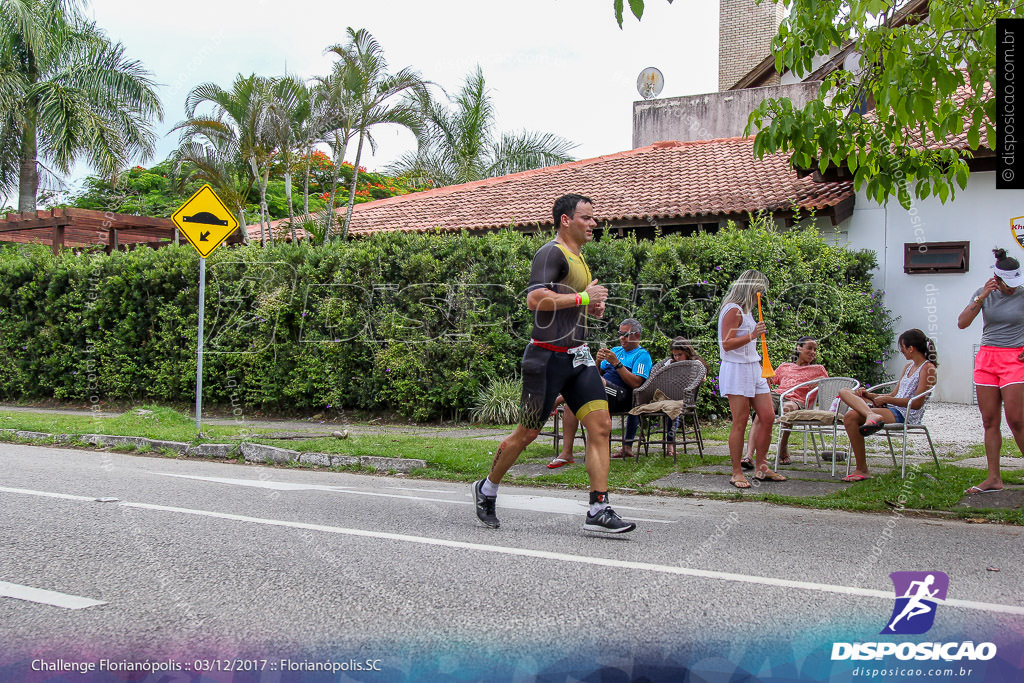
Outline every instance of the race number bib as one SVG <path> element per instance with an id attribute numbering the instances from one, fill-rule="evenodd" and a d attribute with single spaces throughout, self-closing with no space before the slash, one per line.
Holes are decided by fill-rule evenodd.
<path id="1" fill-rule="evenodd" d="M 573 368 L 578 367 L 582 365 L 587 366 L 594 366 L 595 362 L 588 347 L 586 344 L 573 348 L 568 351 L 573 357 Z"/>

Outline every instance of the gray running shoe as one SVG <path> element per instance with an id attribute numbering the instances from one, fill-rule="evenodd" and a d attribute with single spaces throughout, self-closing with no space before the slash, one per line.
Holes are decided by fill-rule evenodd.
<path id="1" fill-rule="evenodd" d="M 635 523 L 628 523 L 622 520 L 611 507 L 605 507 L 595 515 L 587 514 L 585 522 L 583 526 L 584 530 L 605 533 L 625 533 L 634 530 L 636 527 Z"/>
<path id="2" fill-rule="evenodd" d="M 487 526 L 493 528 L 500 528 L 500 523 L 495 513 L 496 496 L 486 496 L 481 491 L 483 480 L 479 480 L 473 484 L 473 490 L 477 517 Z"/>

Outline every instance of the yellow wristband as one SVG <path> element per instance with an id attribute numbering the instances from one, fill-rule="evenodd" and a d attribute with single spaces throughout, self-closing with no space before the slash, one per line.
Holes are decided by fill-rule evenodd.
<path id="1" fill-rule="evenodd" d="M 590 302 L 590 298 L 588 293 L 585 291 L 579 294 L 580 300 L 582 306 L 587 306 Z"/>

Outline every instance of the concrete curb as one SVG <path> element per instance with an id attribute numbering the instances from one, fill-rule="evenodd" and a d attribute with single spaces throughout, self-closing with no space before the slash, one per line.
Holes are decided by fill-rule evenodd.
<path id="1" fill-rule="evenodd" d="M 299 457 L 300 464 L 324 467 L 351 466 L 360 466 L 360 457 L 333 454 L 317 453 L 301 453 Z"/>
<path id="2" fill-rule="evenodd" d="M 177 442 L 151 439 L 140 437 L 133 437 L 97 434 L 86 434 L 79 437 L 82 441 L 100 447 L 123 446 L 133 446 L 137 449 L 146 449 L 150 450 L 165 449 L 171 450 L 181 453 L 186 453 L 189 448 L 189 444 L 182 442 Z"/>
<path id="3" fill-rule="evenodd" d="M 360 465 L 378 471 L 387 471 L 394 470 L 398 472 L 408 473 L 415 469 L 424 468 L 427 466 L 426 461 L 417 459 L 392 458 L 376 456 L 362 456 L 360 459 Z"/>
<path id="4" fill-rule="evenodd" d="M 241 453 L 244 459 L 248 462 L 266 462 L 274 464 L 284 464 L 290 462 L 297 462 L 299 459 L 299 452 L 294 450 L 245 442 L 241 442 Z"/>
<path id="5" fill-rule="evenodd" d="M 192 456 L 230 458 L 238 452 L 239 444 L 213 444 L 207 443 L 189 447 L 187 451 L 187 455 Z"/>
<path id="6" fill-rule="evenodd" d="M 371 456 L 360 457 L 322 453 L 301 453 L 295 450 L 247 442 L 223 444 L 217 443 L 206 443 L 193 446 L 187 443 L 135 437 L 97 434 L 56 434 L 10 429 L 0 429 L 0 434 L 8 434 L 20 440 L 66 443 L 80 441 L 101 448 L 117 446 L 131 446 L 136 449 L 151 450 L 163 449 L 172 450 L 187 456 L 200 457 L 231 458 L 240 452 L 247 462 L 258 463 L 285 464 L 295 462 L 305 465 L 326 467 L 349 466 L 361 466 L 375 471 L 408 473 L 416 469 L 425 469 L 428 465 L 425 460 Z"/>

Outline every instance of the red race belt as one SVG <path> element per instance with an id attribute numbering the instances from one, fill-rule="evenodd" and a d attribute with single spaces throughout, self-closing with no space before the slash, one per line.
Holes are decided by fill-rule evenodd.
<path id="1" fill-rule="evenodd" d="M 555 345 L 544 342 L 531 339 L 530 342 L 531 344 L 539 347 L 544 349 L 556 352 L 567 353 L 570 347 L 566 347 L 560 346 Z"/>

